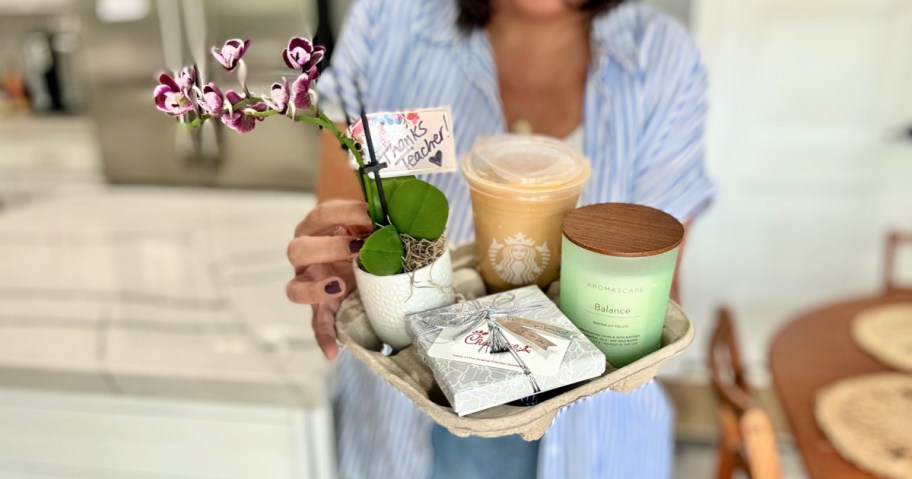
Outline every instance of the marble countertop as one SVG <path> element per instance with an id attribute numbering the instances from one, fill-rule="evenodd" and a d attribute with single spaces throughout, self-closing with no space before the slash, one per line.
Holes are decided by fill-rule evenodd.
<path id="1" fill-rule="evenodd" d="M 43 196 L 20 206 L 0 209 L 0 387 L 25 388 L 311 407 L 326 402 L 326 380 L 331 370 L 312 338 L 309 308 L 289 303 L 284 288 L 292 273 L 285 251 L 295 225 L 314 204 L 313 196 L 304 194 L 142 187 L 98 187 L 73 194 Z"/>

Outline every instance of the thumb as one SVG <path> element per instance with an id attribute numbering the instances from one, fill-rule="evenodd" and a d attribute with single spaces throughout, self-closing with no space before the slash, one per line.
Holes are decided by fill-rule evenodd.
<path id="1" fill-rule="evenodd" d="M 335 328 L 335 315 L 338 308 L 339 301 L 330 301 L 314 305 L 314 313 L 312 323 L 315 338 L 318 344 L 327 359 L 332 360 L 337 357 L 339 350 Z"/>

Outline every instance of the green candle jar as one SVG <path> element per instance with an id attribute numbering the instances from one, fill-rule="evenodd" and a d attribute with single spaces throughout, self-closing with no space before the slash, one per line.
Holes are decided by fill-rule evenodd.
<path id="1" fill-rule="evenodd" d="M 560 309 L 605 354 L 612 367 L 620 368 L 659 349 L 664 322 L 679 249 L 684 233 L 684 226 L 669 214 L 647 206 L 618 203 L 605 203 L 578 208 L 567 215 L 563 222 Z"/>

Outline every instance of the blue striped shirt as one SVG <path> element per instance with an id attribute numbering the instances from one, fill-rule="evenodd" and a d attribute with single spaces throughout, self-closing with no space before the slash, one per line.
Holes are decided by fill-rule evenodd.
<path id="1" fill-rule="evenodd" d="M 593 176 L 582 197 L 582 204 L 610 201 L 632 202 L 654 206 L 683 220 L 693 217 L 713 196 L 713 187 L 704 170 L 702 138 L 706 111 L 706 77 L 698 52 L 684 28 L 657 10 L 638 3 L 627 3 L 594 19 L 591 32 L 592 60 L 584 92 L 583 123 L 584 151 L 592 162 Z M 360 100 L 369 112 L 448 105 L 452 110 L 458 155 L 466 153 L 477 136 L 503 132 L 505 123 L 491 47 L 482 28 L 464 35 L 456 26 L 456 0 L 359 0 L 352 8 L 331 62 L 318 87 L 323 100 L 342 104 L 349 116 L 357 116 Z M 669 476 L 672 457 L 672 410 L 659 386 L 653 382 L 630 394 L 606 392 L 563 409 L 541 442 L 538 471 L 541 478 L 589 477 L 652 478 Z M 430 443 L 431 420 L 380 378 L 372 375 L 349 355 L 341 359 L 337 423 L 342 477 L 428 477 L 433 456 Z M 426 180 L 441 188 L 451 203 L 448 235 L 455 244 L 472 240 L 473 230 L 470 199 L 464 177 L 457 173 L 428 176 Z"/>

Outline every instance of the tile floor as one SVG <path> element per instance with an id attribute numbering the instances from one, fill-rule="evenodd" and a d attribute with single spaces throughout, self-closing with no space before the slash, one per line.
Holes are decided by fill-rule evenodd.
<path id="1" fill-rule="evenodd" d="M 674 474 L 674 479 L 698 479 L 714 477 L 717 457 L 715 444 L 689 441 L 684 442 L 678 441 L 676 445 L 676 460 Z M 779 452 L 782 469 L 783 479 L 807 479 L 800 458 L 792 447 L 780 445 Z M 746 479 L 745 475 L 740 476 Z"/>

